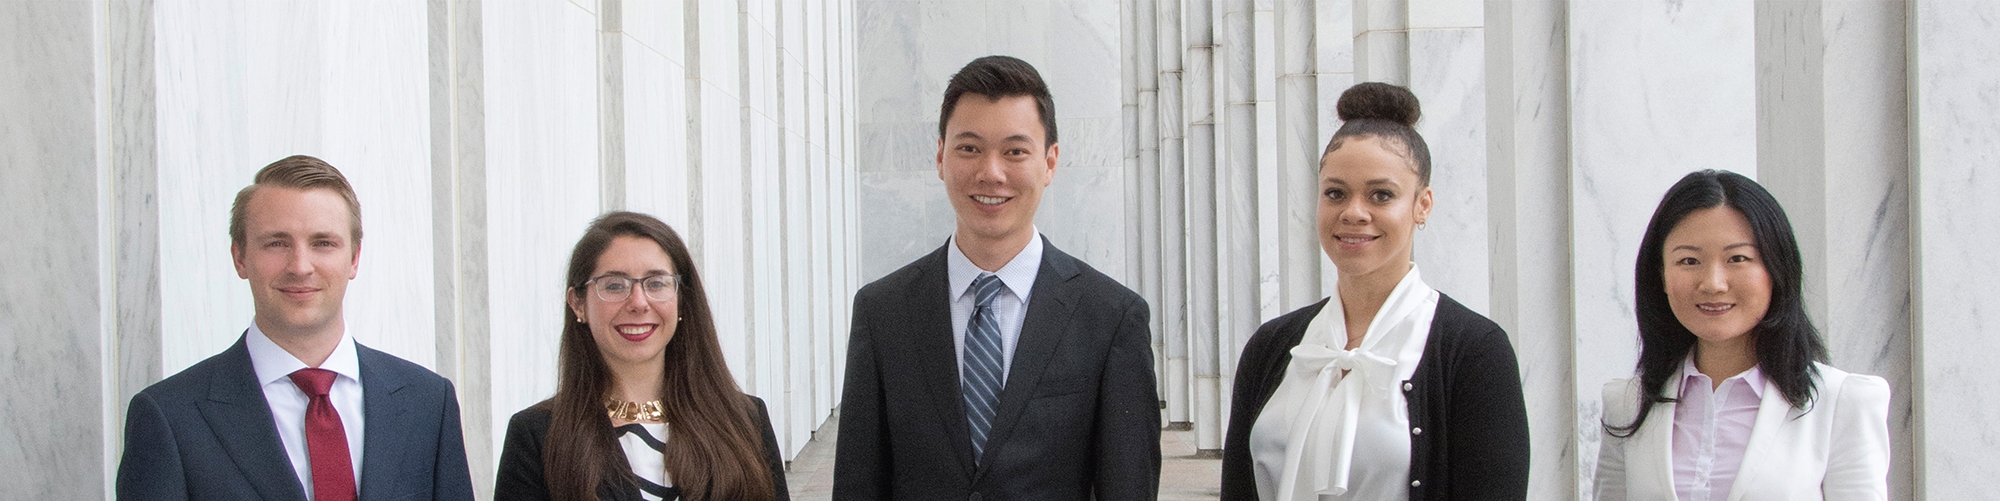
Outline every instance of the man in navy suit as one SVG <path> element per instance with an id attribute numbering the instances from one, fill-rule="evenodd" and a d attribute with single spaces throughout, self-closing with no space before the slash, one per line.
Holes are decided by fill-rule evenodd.
<path id="1" fill-rule="evenodd" d="M 347 282 L 357 276 L 361 231 L 359 204 L 351 187 L 338 170 L 315 157 L 292 156 L 266 166 L 236 198 L 230 218 L 231 252 L 238 276 L 248 280 L 256 308 L 253 322 L 232 347 L 136 394 L 128 409 L 124 452 L 117 476 L 117 498 L 133 500 L 295 500 L 334 501 L 408 499 L 471 500 L 472 494 L 454 391 L 449 381 L 420 366 L 355 343 L 343 324 L 342 303 Z"/>
<path id="2" fill-rule="evenodd" d="M 1043 240 L 1033 221 L 1042 191 L 1051 182 L 1059 155 L 1052 97 L 1035 68 L 1016 58 L 991 55 L 971 62 L 954 75 L 944 96 L 936 165 L 956 214 L 956 231 L 942 248 L 864 287 L 856 294 L 836 453 L 834 499 L 1007 499 L 1072 500 L 1155 499 L 1158 493 L 1160 417 L 1153 373 L 1147 305 L 1137 294 Z"/>

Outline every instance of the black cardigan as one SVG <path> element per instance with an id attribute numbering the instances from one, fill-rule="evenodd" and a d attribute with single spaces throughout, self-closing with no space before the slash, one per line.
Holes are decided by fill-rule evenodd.
<path id="1" fill-rule="evenodd" d="M 550 496 L 545 479 L 543 448 L 547 435 L 552 412 L 544 406 L 538 404 L 518 412 L 511 418 L 507 429 L 496 480 L 494 500 L 549 500 Z M 767 463 L 772 475 L 776 501 L 788 501 L 785 466 L 782 460 L 765 404 L 761 399 L 746 395 L 745 401 L 753 404 L 752 417 L 761 430 Z M 605 501 L 637 501 L 641 499 L 637 486 L 619 486 L 613 478 L 607 478 L 598 488 L 598 498 Z M 669 487 L 670 493 L 679 493 L 678 489 Z"/>
<path id="2" fill-rule="evenodd" d="M 1525 499 L 1529 467 L 1528 429 L 1517 363 L 1507 335 L 1498 325 L 1442 294 L 1422 356 L 1412 379 L 1399 386 L 1406 394 L 1412 430 L 1409 498 L 1413 500 Z M 1256 500 L 1257 493 L 1249 444 L 1250 433 L 1260 413 L 1282 381 L 1291 358 L 1289 350 L 1299 344 L 1309 323 L 1328 302 L 1324 300 L 1264 323 L 1242 351 L 1234 384 L 1229 425 L 1225 436 L 1221 500 Z"/>

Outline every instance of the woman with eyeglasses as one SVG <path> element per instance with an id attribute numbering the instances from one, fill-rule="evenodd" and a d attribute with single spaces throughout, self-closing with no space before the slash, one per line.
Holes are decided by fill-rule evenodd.
<path id="1" fill-rule="evenodd" d="M 1597 500 L 1771 500 L 1790 499 L 1879 500 L 1888 499 L 1890 387 L 1883 378 L 1845 372 L 1824 364 L 1828 352 L 1803 307 L 1803 261 L 1789 221 L 1776 199 L 1756 182 L 1733 172 L 1706 170 L 1689 174 L 1667 191 L 1643 236 L 1636 265 L 1635 306 L 1641 349 L 1636 377 L 1612 381 L 1603 390 L 1604 423 L 1595 486 Z"/>
<path id="2" fill-rule="evenodd" d="M 594 220 L 575 247 L 568 268 L 564 326 L 560 342 L 556 395 L 514 415 L 508 426 L 495 488 L 495 500 L 787 500 L 783 467 L 764 401 L 740 392 L 724 362 L 707 298 L 686 246 L 671 228 L 649 215 L 612 211 Z"/>

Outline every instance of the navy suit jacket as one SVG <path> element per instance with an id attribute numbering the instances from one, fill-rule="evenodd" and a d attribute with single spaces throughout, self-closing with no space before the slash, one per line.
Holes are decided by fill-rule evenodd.
<path id="1" fill-rule="evenodd" d="M 984 455 L 976 461 L 972 453 L 951 324 L 945 247 L 862 288 L 856 295 L 836 448 L 834 499 L 908 499 L 1071 500 L 1156 499 L 1159 479 L 1161 423 L 1153 369 L 1147 305 L 1138 295 L 1045 241 L 1044 252 Z"/>
<path id="2" fill-rule="evenodd" d="M 128 409 L 124 452 L 117 475 L 117 498 L 129 500 L 305 500 L 305 487 L 299 481 L 276 430 L 275 421 L 257 379 L 244 341 L 241 337 L 231 348 L 151 386 L 133 397 Z M 363 389 L 364 441 L 358 496 L 359 500 L 473 500 L 454 389 L 448 380 L 422 367 L 356 343 Z"/>

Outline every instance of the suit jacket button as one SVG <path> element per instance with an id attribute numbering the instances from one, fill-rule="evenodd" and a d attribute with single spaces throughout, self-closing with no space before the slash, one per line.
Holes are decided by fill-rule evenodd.
<path id="1" fill-rule="evenodd" d="M 1412 435 L 1421 435 L 1422 431 L 1423 430 L 1419 427 L 1413 427 L 1411 431 Z"/>
<path id="2" fill-rule="evenodd" d="M 1413 487 L 1421 487 L 1421 484 L 1422 485 L 1420 480 L 1412 480 L 1411 485 Z"/>
<path id="3" fill-rule="evenodd" d="M 980 493 L 975 492 L 968 497 L 968 501 L 982 501 L 982 497 Z"/>
<path id="4" fill-rule="evenodd" d="M 1412 382 L 1405 381 L 1402 386 L 1403 391 L 1407 392 L 1412 391 L 1414 386 Z"/>

